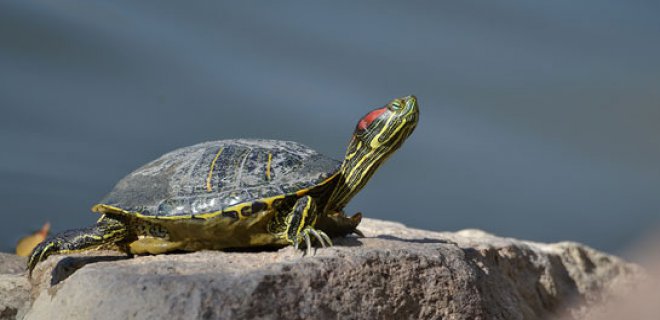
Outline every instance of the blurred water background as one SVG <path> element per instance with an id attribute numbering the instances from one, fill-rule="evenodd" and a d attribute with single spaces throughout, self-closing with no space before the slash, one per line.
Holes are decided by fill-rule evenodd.
<path id="1" fill-rule="evenodd" d="M 88 210 L 128 172 L 170 150 L 208 140 L 242 137 L 259 137 L 298 141 L 340 160 L 356 122 L 363 114 L 397 96 L 417 94 L 422 116 L 417 130 L 352 202 L 347 212 L 362 211 L 368 217 L 400 221 L 410 226 L 436 230 L 482 229 L 500 235 L 542 241 L 574 240 L 617 254 L 660 224 L 660 2 L 650 1 L 365 1 L 361 2 L 81 1 L 20 1 L 0 1 L 0 199 L 1 203 L 0 249 L 11 252 L 17 239 L 50 220 L 55 232 L 92 223 L 99 217 Z"/>

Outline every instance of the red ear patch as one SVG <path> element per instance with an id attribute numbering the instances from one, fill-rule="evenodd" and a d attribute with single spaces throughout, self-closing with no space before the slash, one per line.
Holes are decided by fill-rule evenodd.
<path id="1" fill-rule="evenodd" d="M 386 107 L 382 107 L 384 108 L 376 109 L 374 110 L 369 113 L 360 120 L 357 127 L 360 130 L 364 130 L 377 118 L 384 113 L 387 109 Z"/>

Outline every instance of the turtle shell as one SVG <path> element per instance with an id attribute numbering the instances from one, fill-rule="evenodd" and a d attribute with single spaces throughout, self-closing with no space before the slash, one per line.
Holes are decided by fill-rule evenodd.
<path id="1" fill-rule="evenodd" d="M 126 212 L 156 218 L 195 216 L 220 212 L 264 199 L 294 194 L 311 188 L 331 179 L 340 167 L 340 162 L 325 156 L 299 143 L 287 141 L 246 139 L 207 142 L 174 150 L 134 171 L 119 181 L 111 192 L 101 201 L 100 205 L 118 208 Z"/>

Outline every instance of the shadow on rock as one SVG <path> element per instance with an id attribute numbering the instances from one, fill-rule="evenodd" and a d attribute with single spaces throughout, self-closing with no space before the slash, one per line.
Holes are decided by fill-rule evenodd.
<path id="1" fill-rule="evenodd" d="M 115 261 L 127 259 L 131 258 L 127 256 L 90 256 L 88 257 L 67 257 L 59 261 L 53 269 L 51 273 L 51 286 L 55 285 L 71 276 L 74 272 L 86 265 L 91 263 L 102 262 Z"/>
<path id="2" fill-rule="evenodd" d="M 447 240 L 431 238 L 420 238 L 410 239 L 400 238 L 395 236 L 389 235 L 378 235 L 376 238 L 388 240 L 391 240 L 411 243 L 432 244 L 448 244 L 457 245 L 457 243 Z"/>
<path id="3" fill-rule="evenodd" d="M 354 247 L 363 246 L 362 241 L 361 243 L 360 238 L 352 236 L 347 236 L 349 237 L 342 237 L 333 239 L 333 245 L 336 246 Z"/>

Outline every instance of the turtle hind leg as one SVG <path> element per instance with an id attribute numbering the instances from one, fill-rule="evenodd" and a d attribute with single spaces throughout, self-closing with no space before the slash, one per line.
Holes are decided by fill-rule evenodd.
<path id="1" fill-rule="evenodd" d="M 332 242 L 328 236 L 322 231 L 314 228 L 318 215 L 315 200 L 310 196 L 303 196 L 297 200 L 292 209 L 287 215 L 282 226 L 284 238 L 296 248 L 304 242 L 306 247 L 306 251 L 308 255 L 312 253 L 312 247 L 311 242 L 313 236 L 322 247 L 332 246 Z"/>
<path id="2" fill-rule="evenodd" d="M 129 238 L 129 231 L 125 224 L 118 220 L 105 216 L 94 225 L 86 228 L 69 230 L 55 235 L 48 238 L 37 246 L 32 252 L 28 261 L 27 267 L 30 277 L 34 269 L 39 262 L 43 261 L 49 256 L 53 254 L 65 253 L 95 249 L 104 245 L 116 245 L 121 248 L 125 246 L 121 243 Z"/>
<path id="3" fill-rule="evenodd" d="M 365 237 L 363 233 L 357 228 L 362 219 L 362 214 L 359 212 L 349 217 L 344 214 L 343 211 L 334 211 L 324 215 L 320 215 L 316 225 L 317 228 L 322 230 L 332 237 L 343 237 L 354 233 L 360 237 Z"/>

